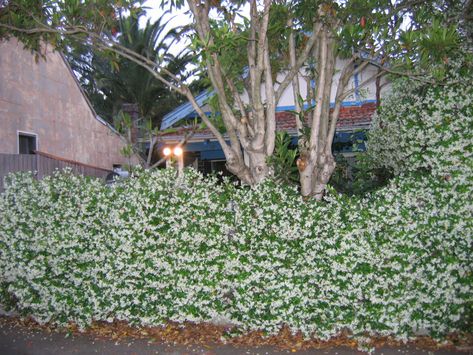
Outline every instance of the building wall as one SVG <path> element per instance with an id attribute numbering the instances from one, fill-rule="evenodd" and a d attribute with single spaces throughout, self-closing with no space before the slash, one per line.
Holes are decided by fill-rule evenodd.
<path id="1" fill-rule="evenodd" d="M 359 73 L 352 76 L 347 86 L 346 91 L 356 89 L 354 93 L 348 96 L 344 100 L 344 104 L 355 105 L 360 105 L 361 103 L 374 102 L 376 99 L 376 85 L 374 80 L 364 83 L 365 80 L 367 80 L 377 74 L 377 68 L 370 64 Z M 290 84 L 284 91 L 277 105 L 277 109 L 281 110 L 286 109 L 293 109 L 295 100 L 294 99 L 292 84 Z M 348 60 L 336 59 L 336 70 L 333 78 L 331 90 L 331 103 L 335 101 L 336 92 L 338 83 L 342 71 Z M 307 82 L 304 76 L 306 73 L 306 69 L 302 67 L 299 77 L 300 94 L 306 100 L 308 85 L 315 85 Z M 241 97 L 245 103 L 249 103 L 248 93 L 244 92 Z M 266 97 L 264 84 L 261 87 L 261 95 L 263 99 Z M 284 74 L 278 74 L 277 81 L 280 82 L 284 80 Z M 385 83 L 384 78 L 381 82 Z"/>
<path id="2" fill-rule="evenodd" d="M 0 153 L 18 154 L 18 132 L 34 133 L 37 137 L 37 150 L 63 158 L 111 170 L 113 164 L 126 164 L 130 162 L 119 153 L 124 144 L 120 137 L 96 117 L 79 87 L 70 69 L 59 53 L 46 50 L 46 61 L 40 59 L 36 62 L 34 56 L 15 40 L 0 42 Z M 132 163 L 137 163 L 133 158 Z"/>

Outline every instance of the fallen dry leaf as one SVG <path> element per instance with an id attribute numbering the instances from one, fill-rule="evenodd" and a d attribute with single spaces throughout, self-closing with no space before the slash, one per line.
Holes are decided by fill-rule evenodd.
<path id="1" fill-rule="evenodd" d="M 206 323 L 197 324 L 190 322 L 179 324 L 170 322 L 163 326 L 149 327 L 133 327 L 123 321 L 105 322 L 95 322 L 82 333 L 77 326 L 71 322 L 67 327 L 59 328 L 51 324 L 41 325 L 30 319 L 0 317 L 0 324 L 8 324 L 12 326 L 30 329 L 36 329 L 49 332 L 53 331 L 76 334 L 85 333 L 96 339 L 112 339 L 120 342 L 130 338 L 139 339 L 147 339 L 151 343 L 166 343 L 184 345 L 199 345 L 211 350 L 216 345 L 226 344 L 249 347 L 258 346 L 270 346 L 293 352 L 311 349 L 324 349 L 334 347 L 345 347 L 356 349 L 359 345 L 347 330 L 337 336 L 325 342 L 315 338 L 306 341 L 300 333 L 293 334 L 287 326 L 283 327 L 277 335 L 267 336 L 261 331 L 252 331 L 234 337 L 228 334 L 235 329 Z M 424 350 L 454 349 L 470 351 L 473 347 L 473 334 L 459 334 L 455 333 L 448 336 L 445 342 L 439 343 L 430 337 L 422 336 L 408 343 Z M 385 346 L 398 347 L 404 345 L 390 337 L 372 337 L 369 342 L 373 347 L 378 348 Z"/>

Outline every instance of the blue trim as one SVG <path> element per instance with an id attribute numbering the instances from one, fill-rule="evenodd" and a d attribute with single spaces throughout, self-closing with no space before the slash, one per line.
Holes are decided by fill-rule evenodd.
<path id="1" fill-rule="evenodd" d="M 185 151 L 192 152 L 200 153 L 200 160 L 216 160 L 225 159 L 225 156 L 219 142 L 214 140 L 207 140 L 203 142 L 195 142 L 189 143 L 184 147 Z"/>
<path id="2" fill-rule="evenodd" d="M 224 160 L 226 159 L 224 154 L 223 151 L 224 150 L 219 149 L 221 150 L 205 151 L 201 152 L 200 159 L 203 160 L 219 160 L 223 159 Z"/>
<path id="3" fill-rule="evenodd" d="M 208 151 L 221 150 L 221 146 L 218 141 L 215 141 L 207 140 L 203 142 L 195 142 L 187 143 L 184 149 L 189 152 Z"/>
<path id="4" fill-rule="evenodd" d="M 358 101 L 360 101 L 359 82 L 359 79 L 358 72 L 356 72 L 354 76 L 355 94 L 355 99 Z M 357 64 L 354 64 L 354 68 L 355 70 L 359 67 L 358 66 Z"/>
<path id="5" fill-rule="evenodd" d="M 365 151 L 366 149 L 365 143 L 366 139 L 366 130 L 353 130 L 355 131 L 340 132 L 336 132 L 335 135 L 332 147 L 332 151 L 335 153 L 348 153 Z M 226 159 L 220 145 L 217 141 L 213 141 L 209 140 L 209 141 L 194 143 L 188 143 L 185 147 L 185 151 L 200 153 L 200 160 L 217 160 Z M 298 136 L 291 136 L 291 146 L 297 146 Z"/>
<path id="6" fill-rule="evenodd" d="M 183 119 L 187 117 L 196 117 L 197 115 L 191 103 L 190 102 L 186 102 L 164 116 L 161 125 L 160 129 L 162 130 L 170 127 L 174 124 Z M 196 102 L 200 107 L 204 105 L 205 101 L 213 95 L 214 91 L 204 91 L 195 97 Z"/>
<path id="7" fill-rule="evenodd" d="M 368 103 L 376 103 L 376 99 L 371 99 L 369 100 L 345 101 L 341 103 L 342 107 L 352 107 L 361 106 Z M 296 106 L 280 106 L 276 108 L 276 112 L 289 111 L 294 110 Z M 330 107 L 333 108 L 335 104 L 331 102 Z M 309 106 L 305 104 L 303 109 L 307 109 Z"/>
<path id="8" fill-rule="evenodd" d="M 365 151 L 366 149 L 365 143 L 366 139 L 366 130 L 355 130 L 353 131 L 344 131 L 335 133 L 332 149 L 333 153 L 348 153 Z M 218 141 L 214 140 L 208 140 L 201 142 L 192 142 L 187 144 L 183 147 L 186 152 L 199 153 L 199 159 L 208 161 L 211 160 L 225 160 L 225 156 Z M 295 147 L 298 141 L 298 136 L 291 136 L 291 145 Z M 167 144 L 159 143 L 160 149 Z"/>
<path id="9" fill-rule="evenodd" d="M 160 129 L 162 130 L 170 127 L 181 120 L 187 118 L 194 118 L 198 116 L 191 104 L 188 102 L 181 105 L 177 108 L 164 116 Z M 352 107 L 361 106 L 368 103 L 376 103 L 376 99 L 362 100 L 357 99 L 356 101 L 345 101 L 341 103 L 342 107 Z M 210 92 L 206 91 L 200 94 L 196 97 L 196 101 L 199 106 L 203 106 L 206 100 L 211 97 L 215 93 L 212 91 Z M 280 106 L 276 107 L 276 112 L 294 111 L 296 106 L 292 105 L 290 106 Z M 304 104 L 304 110 L 308 109 L 310 105 Z M 205 112 L 206 116 L 210 116 L 211 112 Z M 334 103 L 331 103 L 329 107 L 334 108 Z M 357 85 L 355 81 L 355 86 Z"/>
<path id="10" fill-rule="evenodd" d="M 376 103 L 376 99 L 369 99 L 365 100 L 349 101 L 342 102 L 342 107 L 348 107 L 361 106 L 365 104 L 372 103 Z M 331 103 L 330 106 L 333 107 L 334 107 L 334 103 Z"/>

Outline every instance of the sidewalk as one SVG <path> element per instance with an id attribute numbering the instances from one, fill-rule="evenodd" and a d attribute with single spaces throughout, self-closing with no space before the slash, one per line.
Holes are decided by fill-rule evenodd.
<path id="1" fill-rule="evenodd" d="M 128 339 L 117 341 L 110 339 L 96 339 L 88 335 L 72 335 L 68 337 L 63 333 L 49 333 L 45 331 L 28 329 L 24 327 L 14 326 L 0 318 L 0 355 L 62 355 L 73 354 L 84 355 L 88 354 L 121 355 L 146 355 L 150 354 L 181 355 L 199 354 L 212 355 L 217 354 L 228 355 L 245 354 L 274 355 L 278 354 L 323 355 L 356 355 L 365 353 L 347 348 L 336 348 L 316 350 L 296 351 L 284 351 L 268 347 L 257 348 L 226 346 L 187 346 L 168 344 L 159 344 L 144 340 Z M 396 355 L 402 354 L 429 355 L 464 355 L 470 353 L 466 351 L 447 351 L 443 350 L 437 351 L 420 350 L 413 347 L 404 347 L 402 348 L 385 348 L 377 349 L 373 354 Z"/>

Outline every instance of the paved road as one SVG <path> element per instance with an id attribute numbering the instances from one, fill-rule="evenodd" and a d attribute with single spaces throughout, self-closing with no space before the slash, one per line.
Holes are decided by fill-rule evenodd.
<path id="1" fill-rule="evenodd" d="M 175 355 L 189 355 L 193 354 L 212 355 L 234 355 L 238 354 L 281 355 L 291 354 L 306 355 L 361 355 L 365 353 L 346 348 L 338 348 L 319 350 L 312 350 L 295 352 L 278 350 L 270 347 L 252 348 L 245 347 L 241 348 L 230 346 L 211 346 L 207 347 L 195 346 L 178 346 L 170 344 L 158 344 L 149 342 L 145 340 L 137 340 L 131 339 L 118 342 L 110 339 L 95 339 L 89 335 L 82 335 L 66 337 L 63 333 L 51 333 L 14 326 L 0 322 L 0 355 L 66 355 L 70 354 L 85 355 L 93 354 L 116 355 L 145 355 L 152 354 Z M 377 349 L 373 354 L 396 355 L 404 354 L 427 355 L 466 355 L 469 351 L 438 351 L 434 352 L 417 349 L 413 347 L 405 347 L 403 348 L 387 348 Z"/>

